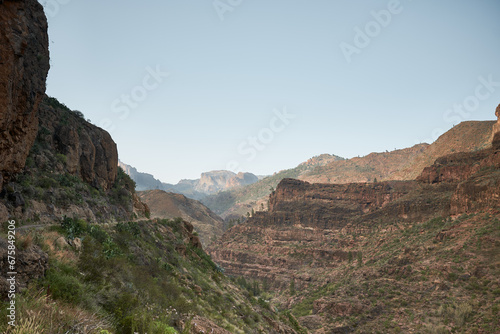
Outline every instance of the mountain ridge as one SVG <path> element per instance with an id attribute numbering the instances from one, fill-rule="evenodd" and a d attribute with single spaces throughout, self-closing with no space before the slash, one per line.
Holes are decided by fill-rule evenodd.
<path id="1" fill-rule="evenodd" d="M 119 160 L 119 165 L 136 183 L 136 190 L 141 191 L 152 190 L 157 189 L 180 194 L 196 200 L 200 200 L 207 196 L 218 192 L 251 184 L 258 181 L 259 177 L 251 173 L 243 172 L 236 173 L 224 170 L 216 170 L 202 173 L 199 179 L 182 179 L 176 184 L 164 183 L 150 174 L 138 171 L 135 167 L 128 165 Z"/>
<path id="2" fill-rule="evenodd" d="M 433 144 L 417 144 L 412 147 L 385 152 L 371 153 L 363 157 L 357 157 L 349 159 L 339 158 L 318 165 L 303 163 L 294 168 L 276 173 L 272 176 L 262 179 L 252 185 L 211 195 L 201 200 L 204 204 L 225 219 L 236 219 L 252 211 L 262 211 L 262 204 L 267 210 L 267 198 L 283 178 L 295 178 L 314 183 L 336 183 L 371 182 L 389 180 L 408 180 L 415 179 L 424 167 L 430 165 L 441 156 L 457 152 L 470 152 L 483 149 L 490 145 L 495 121 L 467 121 L 457 125 L 442 135 Z M 314 161 L 314 157 L 308 161 Z"/>

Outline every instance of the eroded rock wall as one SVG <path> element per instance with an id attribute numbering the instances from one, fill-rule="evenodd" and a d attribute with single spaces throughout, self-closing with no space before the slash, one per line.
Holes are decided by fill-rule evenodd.
<path id="1" fill-rule="evenodd" d="M 38 108 L 44 94 L 46 86 L 46 78 L 49 68 L 49 60 L 47 22 L 42 6 L 35 0 L 14 1 L 7 0 L 0 3 L 0 158 L 0 186 L 23 168 L 28 154 L 37 134 L 38 124 Z"/>

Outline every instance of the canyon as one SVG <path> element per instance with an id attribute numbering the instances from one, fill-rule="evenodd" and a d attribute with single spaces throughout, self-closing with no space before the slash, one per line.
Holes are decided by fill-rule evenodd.
<path id="1" fill-rule="evenodd" d="M 407 296 L 410 290 L 420 294 L 427 284 L 418 288 L 413 285 L 417 277 L 414 268 L 425 268 L 429 258 L 433 258 L 432 279 L 447 288 L 445 275 L 453 275 L 447 255 L 451 248 L 462 255 L 469 243 L 482 242 L 474 231 L 499 228 L 500 204 L 500 133 L 496 132 L 490 146 L 478 151 L 454 153 L 437 159 L 431 166 L 424 168 L 415 180 L 348 183 L 344 184 L 312 183 L 296 179 L 283 179 L 269 197 L 267 212 L 257 212 L 245 222 L 230 229 L 208 251 L 216 262 L 226 269 L 227 274 L 259 280 L 264 285 L 280 292 L 276 302 L 295 311 L 300 323 L 314 333 L 337 333 L 354 331 L 355 327 L 367 330 L 379 327 L 383 312 L 394 307 L 380 295 L 375 308 L 361 298 L 368 286 L 385 286 L 384 280 L 403 276 L 404 285 L 393 287 L 394 293 Z M 479 270 L 491 254 L 495 254 L 491 260 L 492 265 L 475 276 L 492 278 L 492 289 L 499 286 L 498 280 L 493 279 L 499 270 L 498 246 L 500 246 L 500 234 L 489 234 L 487 250 L 476 252 L 476 259 L 462 263 L 469 271 Z M 405 319 L 392 326 L 393 330 L 414 331 L 423 326 L 435 326 L 432 322 L 421 321 L 420 327 Z M 455 295 L 467 295 L 463 287 L 459 285 Z M 356 295 L 349 294 L 349 289 L 358 291 Z M 485 131 L 484 136 L 490 138 L 491 131 Z M 350 321 L 352 317 L 358 318 L 354 323 Z M 358 266 L 353 265 L 358 258 Z"/>

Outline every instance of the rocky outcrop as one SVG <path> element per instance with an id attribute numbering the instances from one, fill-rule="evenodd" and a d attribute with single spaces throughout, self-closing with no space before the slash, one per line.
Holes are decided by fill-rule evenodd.
<path id="1" fill-rule="evenodd" d="M 22 250 L 18 248 L 16 252 L 16 276 L 15 274 L 17 292 L 21 289 L 25 289 L 30 281 L 44 277 L 45 273 L 49 266 L 48 261 L 48 255 L 37 246 L 33 245 L 29 245 L 27 248 Z M 0 237 L 0 268 L 9 268 L 8 255 L 8 244 L 6 240 Z M 10 287 L 7 283 L 7 270 L 2 270 L 0 274 L 0 299 L 4 300 L 7 296 Z"/>
<path id="2" fill-rule="evenodd" d="M 458 214 L 477 211 L 487 209 L 492 209 L 500 206 L 500 187 L 498 187 L 500 180 L 500 132 L 497 132 L 493 139 L 491 148 L 476 152 L 470 153 L 459 153 L 440 158 L 431 166 L 424 169 L 424 170 L 417 180 L 424 183 L 448 183 L 456 185 L 454 193 L 451 199 L 450 208 L 451 214 Z"/>
<path id="3" fill-rule="evenodd" d="M 447 184 L 429 185 L 411 181 L 393 181 L 373 183 L 333 184 L 313 184 L 293 179 L 283 179 L 269 198 L 269 212 L 258 212 L 245 223 L 235 226 L 224 234 L 219 241 L 208 248 L 214 260 L 224 267 L 229 275 L 239 275 L 260 279 L 282 288 L 287 287 L 293 276 L 298 286 L 313 284 L 319 284 L 319 273 L 328 268 L 333 268 L 348 260 L 349 243 L 342 242 L 342 236 L 351 233 L 370 233 L 380 228 L 380 222 L 389 220 L 403 224 L 425 221 L 433 217 L 449 214 L 449 201 L 453 188 Z"/>
<path id="4" fill-rule="evenodd" d="M 60 171 L 65 171 L 79 177 L 96 188 L 106 190 L 110 189 L 116 179 L 118 167 L 118 154 L 116 145 L 108 132 L 87 122 L 81 113 L 69 109 L 52 98 L 46 97 L 40 108 L 39 114 L 40 122 L 39 140 L 52 152 L 60 155 L 60 165 L 55 167 Z M 44 157 L 40 154 L 34 158 L 43 164 Z"/>
<path id="5" fill-rule="evenodd" d="M 239 173 L 233 176 L 227 180 L 225 186 L 223 190 L 252 184 L 258 181 L 258 177 L 255 175 L 251 173 L 247 173 L 239 172 Z"/>
<path id="6" fill-rule="evenodd" d="M 134 191 L 133 196 L 133 208 L 134 214 L 135 214 L 139 217 L 144 217 L 149 218 L 150 216 L 150 209 L 147 204 L 143 203 L 137 194 Z"/>
<path id="7" fill-rule="evenodd" d="M 49 58 L 47 28 L 47 21 L 43 11 L 43 7 L 35 0 L 17 1 L 8 0 L 0 2 L 0 134 L 0 186 L 23 168 L 28 154 L 37 134 L 38 122 L 38 107 L 45 92 L 45 82 L 49 67 Z"/>
<path id="8" fill-rule="evenodd" d="M 258 181 L 258 177 L 251 173 L 245 173 L 241 172 L 237 174 L 230 171 L 215 171 L 202 173 L 200 179 L 196 179 L 192 180 L 184 179 L 175 184 L 164 183 L 157 179 L 151 174 L 140 172 L 135 168 L 120 161 L 119 165 L 136 183 L 136 191 L 159 190 L 181 194 L 195 200 L 201 200 L 208 195 L 227 190 L 243 186 L 252 184 Z"/>

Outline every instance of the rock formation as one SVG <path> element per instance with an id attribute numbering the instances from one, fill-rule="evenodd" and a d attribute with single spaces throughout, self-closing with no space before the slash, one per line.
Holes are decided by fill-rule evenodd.
<path id="1" fill-rule="evenodd" d="M 16 253 L 16 279 L 17 289 L 25 289 L 30 281 L 42 278 L 49 266 L 48 259 L 48 255 L 35 245 L 31 245 L 26 249 L 22 250 L 18 249 Z M 9 268 L 8 244 L 6 239 L 0 238 L 0 260 L 1 268 Z M 7 271 L 2 270 L 0 274 L 0 299 L 5 300 L 9 290 Z"/>
<path id="2" fill-rule="evenodd" d="M 329 184 L 314 184 L 292 179 L 283 179 L 269 198 L 269 211 L 257 213 L 246 222 L 227 231 L 219 241 L 208 249 L 214 259 L 231 274 L 261 279 L 285 288 L 293 276 L 297 285 L 319 284 L 326 268 L 333 268 L 346 259 L 348 244 L 343 244 L 340 237 L 346 233 L 362 235 L 390 224 L 409 226 L 427 221 L 432 218 L 492 209 L 500 207 L 500 133 L 496 133 L 492 147 L 475 152 L 453 154 L 437 159 L 433 166 L 427 167 L 415 181 L 390 181 L 371 183 Z"/>
<path id="3" fill-rule="evenodd" d="M 71 174 L 76 175 L 95 187 L 107 190 L 112 186 L 117 176 L 118 164 L 118 154 L 116 145 L 108 132 L 87 122 L 80 113 L 73 111 L 51 98 L 47 97 L 40 106 L 39 116 L 40 120 L 40 139 L 49 147 L 51 152 L 63 155 L 62 161 L 63 165 L 61 171 L 65 170 Z"/>
<path id="4" fill-rule="evenodd" d="M 339 237 L 347 233 L 365 233 L 378 228 L 378 223 L 387 219 L 404 223 L 423 221 L 435 216 L 446 215 L 452 190 L 447 184 L 433 185 L 422 184 L 414 181 L 392 181 L 375 183 L 331 184 L 311 184 L 300 180 L 284 179 L 270 196 L 269 203 L 269 212 L 258 212 L 245 223 L 238 225 L 226 232 L 218 242 L 208 248 L 214 260 L 224 267 L 229 274 L 257 278 L 267 281 L 282 288 L 287 286 L 291 277 L 295 277 L 297 286 L 308 284 L 321 284 L 315 280 L 322 276 L 312 274 L 339 265 L 348 255 Z"/>
<path id="5" fill-rule="evenodd" d="M 492 142 L 492 147 L 488 149 L 471 153 L 459 153 L 447 156 L 439 159 L 431 166 L 424 169 L 418 180 L 422 182 L 431 183 L 441 183 L 446 182 L 457 185 L 451 200 L 450 206 L 452 214 L 458 214 L 478 211 L 498 207 L 500 204 L 500 188 L 498 184 L 500 180 L 500 131 L 494 135 Z"/>
<path id="6" fill-rule="evenodd" d="M 45 92 L 45 82 L 49 67 L 49 60 L 47 22 L 42 6 L 35 0 L 17 1 L 8 0 L 0 2 L 0 134 L 0 186 L 23 168 L 28 154 L 37 134 L 38 120 L 38 107 Z"/>

